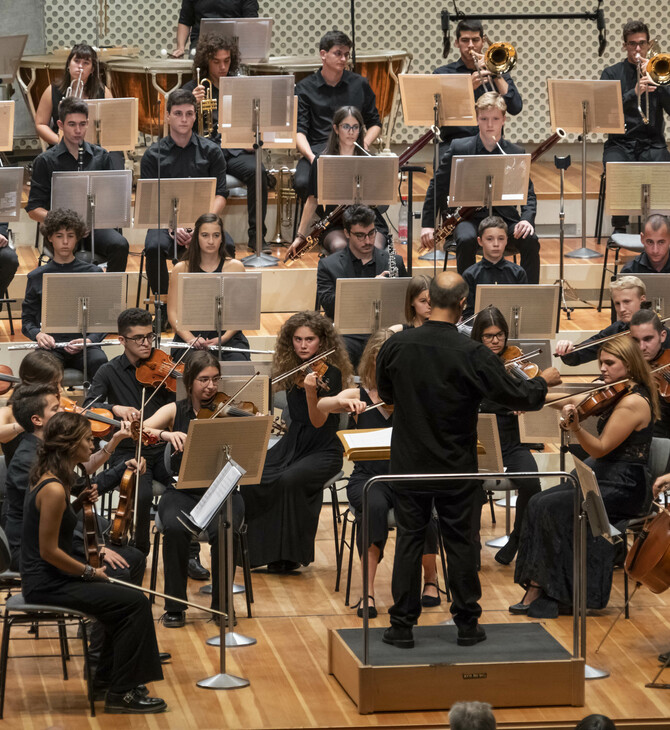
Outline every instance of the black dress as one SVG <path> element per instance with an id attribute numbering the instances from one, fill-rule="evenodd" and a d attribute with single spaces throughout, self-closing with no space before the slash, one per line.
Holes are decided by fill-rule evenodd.
<path id="1" fill-rule="evenodd" d="M 314 561 L 314 544 L 322 502 L 324 483 L 341 469 L 343 448 L 336 435 L 340 419 L 338 414 L 330 414 L 322 427 L 316 429 L 310 421 L 305 390 L 294 385 L 287 392 L 287 400 L 291 422 L 288 431 L 272 449 L 267 453 L 261 484 L 241 486 L 241 491 L 245 506 L 245 516 L 248 527 L 248 542 L 251 566 L 260 566 L 282 560 L 306 565 Z M 342 390 L 340 370 L 331 364 L 323 377 L 329 387 L 327 392 L 319 388 L 317 392 L 319 397 L 336 395 Z"/>
<path id="2" fill-rule="evenodd" d="M 96 618 L 104 628 L 105 636 L 96 673 L 96 682 L 109 684 L 112 692 L 125 692 L 140 685 L 163 678 L 151 608 L 148 600 L 141 592 L 122 586 L 98 581 L 86 582 L 79 578 L 64 573 L 41 557 L 39 542 L 40 513 L 36 505 L 36 497 L 43 486 L 57 479 L 45 479 L 26 493 L 21 551 L 21 570 L 22 592 L 26 600 L 31 603 L 59 606 L 81 611 Z M 77 520 L 71 504 L 67 501 L 61 522 L 58 541 L 60 549 L 71 555 L 73 533 Z"/>
<path id="3" fill-rule="evenodd" d="M 559 485 L 533 496 L 527 507 L 516 564 L 515 581 L 526 588 L 531 581 L 540 585 L 548 597 L 566 605 L 571 605 L 573 584 L 573 490 L 571 486 Z M 586 462 L 595 473 L 609 519 L 613 525 L 640 515 L 649 502 L 650 494 L 647 467 L 653 430 L 653 418 L 644 429 L 632 432 L 624 442 L 605 456 L 597 459 L 588 458 Z M 587 540 L 587 608 L 600 609 L 607 606 L 611 589 L 615 549 L 606 539 L 593 537 L 589 529 Z M 600 435 L 612 413 L 613 407 L 600 417 L 597 428 Z M 637 384 L 632 390 L 648 399 L 647 390 Z"/>

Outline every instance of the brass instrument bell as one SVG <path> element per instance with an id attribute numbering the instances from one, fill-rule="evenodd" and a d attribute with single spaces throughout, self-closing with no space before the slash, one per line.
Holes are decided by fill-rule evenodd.
<path id="1" fill-rule="evenodd" d="M 485 66 L 492 74 L 499 75 L 509 72 L 516 64 L 517 60 L 517 53 L 515 48 L 512 44 L 505 42 L 498 42 L 490 44 L 485 54 L 484 61 Z"/>

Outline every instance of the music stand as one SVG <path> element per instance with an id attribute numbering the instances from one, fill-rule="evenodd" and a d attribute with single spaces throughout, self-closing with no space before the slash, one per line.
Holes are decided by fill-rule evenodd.
<path id="1" fill-rule="evenodd" d="M 71 332 L 75 321 L 83 340 L 83 361 L 84 391 L 88 390 L 87 365 L 87 336 L 91 333 L 104 333 L 116 330 L 118 316 L 126 307 L 126 294 L 127 278 L 125 272 L 102 274 L 96 272 L 86 273 L 50 273 L 43 276 L 43 284 L 41 322 L 42 330 L 51 333 L 64 333 Z"/>
<path id="2" fill-rule="evenodd" d="M 11 82 L 16 76 L 28 37 L 28 35 L 17 35 L 13 36 L 6 36 L 0 37 L 0 98 L 4 100 L 12 96 Z"/>
<path id="3" fill-rule="evenodd" d="M 610 523 L 598 484 L 593 470 L 575 456 L 574 461 L 584 500 L 584 509 L 588 517 L 589 523 L 594 537 L 602 537 L 613 545 L 621 541 L 621 532 Z"/>
<path id="4" fill-rule="evenodd" d="M 24 172 L 24 167 L 0 167 L 0 221 L 19 220 L 21 209 L 21 200 L 23 185 Z"/>
<path id="5" fill-rule="evenodd" d="M 587 137 L 589 133 L 598 133 L 621 134 L 625 133 L 621 87 L 620 82 L 603 80 L 547 79 L 551 124 L 553 130 L 560 126 L 567 132 L 581 134 L 582 196 L 582 247 L 564 255 L 570 258 L 593 258 L 603 255 L 586 247 L 586 171 L 587 155 L 586 151 Z"/>
<path id="6" fill-rule="evenodd" d="M 93 99 L 87 101 L 89 112 L 89 122 L 85 139 L 90 143 L 100 145 L 108 151 L 121 151 L 134 150 L 137 144 L 138 134 L 138 98 Z"/>
<path id="7" fill-rule="evenodd" d="M 128 227 L 132 225 L 131 207 L 132 185 L 132 170 L 105 170 L 103 171 L 56 171 L 52 174 L 51 209 L 71 209 L 78 213 L 85 221 L 91 237 L 91 261 L 95 259 L 95 227 L 103 229 Z"/>
<path id="8" fill-rule="evenodd" d="M 555 285 L 499 285 L 478 285 L 476 289 L 475 304 L 475 311 L 479 312 L 491 305 L 497 307 L 505 317 L 510 329 L 510 337 L 529 339 L 552 339 L 557 331 L 557 317 L 559 297 L 559 287 Z"/>
<path id="9" fill-rule="evenodd" d="M 452 158 L 449 200 L 449 207 L 463 206 L 487 208 L 490 216 L 494 206 L 510 206 L 523 205 L 527 202 L 527 198 L 530 175 L 531 154 L 518 155 L 474 155 L 456 156 Z"/>
<path id="10" fill-rule="evenodd" d="M 11 151 L 13 147 L 14 117 L 15 111 L 15 103 L 12 99 L 8 101 L 0 101 L 0 152 L 5 151 Z"/>
<path id="11" fill-rule="evenodd" d="M 408 277 L 396 278 L 350 279 L 337 279 L 334 315 L 334 323 L 341 334 L 370 334 L 382 328 L 386 328 L 404 320 L 404 304 L 406 291 L 410 281 Z"/>
<path id="12" fill-rule="evenodd" d="M 209 487 L 224 466 L 225 460 L 235 456 L 235 460 L 246 472 L 240 480 L 241 484 L 255 484 L 261 481 L 272 421 L 272 416 L 259 416 L 247 418 L 220 418 L 199 420 L 195 419 L 190 422 L 178 480 L 175 487 L 182 489 Z M 207 645 L 220 646 L 220 674 L 198 681 L 197 686 L 210 689 L 232 689 L 248 685 L 249 681 L 226 673 L 225 656 L 225 646 L 249 645 L 256 641 L 234 631 L 233 577 L 234 573 L 233 556 L 233 525 L 232 502 L 227 498 L 225 519 L 222 510 L 219 511 L 219 568 L 220 572 L 219 589 L 220 593 L 219 606 L 227 605 L 227 634 L 221 621 L 218 636 L 207 640 Z"/>
<path id="13" fill-rule="evenodd" d="M 240 63 L 244 65 L 251 63 L 265 62 L 269 59 L 272 34 L 273 18 L 237 18 L 233 19 L 219 18 L 203 18 L 200 23 L 200 35 L 212 34 L 217 36 L 230 38 L 237 44 L 239 51 Z"/>
<path id="14" fill-rule="evenodd" d="M 281 75 L 262 77 L 223 77 L 219 79 L 218 123 L 222 136 L 224 130 L 237 128 L 252 129 L 254 133 L 255 169 L 255 184 L 256 200 L 260 202 L 262 198 L 262 148 L 264 143 L 263 136 L 266 132 L 276 132 L 284 134 L 291 131 L 294 117 L 294 83 L 295 79 L 293 75 Z M 259 220 L 256 229 L 256 254 L 242 259 L 243 265 L 256 268 L 276 266 L 279 260 L 275 257 L 262 252 L 262 226 Z"/>
<path id="15" fill-rule="evenodd" d="M 177 318 L 179 327 L 193 331 L 202 330 L 216 330 L 219 342 L 218 357 L 222 359 L 221 339 L 223 330 L 256 330 L 260 329 L 262 273 L 255 272 L 187 273 L 179 274 L 177 280 Z"/>
<path id="16" fill-rule="evenodd" d="M 321 155 L 317 162 L 318 181 L 317 198 L 320 205 L 358 204 L 363 203 L 367 205 L 389 205 L 398 201 L 398 159 L 397 155 L 381 156 L 339 156 Z"/>
<path id="17" fill-rule="evenodd" d="M 295 149 L 296 145 L 298 104 L 296 95 L 294 99 L 293 125 L 290 131 L 275 132 L 273 131 L 265 131 L 263 138 L 263 147 L 267 149 Z M 221 143 L 221 148 L 242 149 L 249 149 L 253 148 L 254 140 L 254 135 L 253 130 L 240 127 L 220 129 Z"/>
<path id="18" fill-rule="evenodd" d="M 658 314 L 659 318 L 664 319 L 670 316 L 670 274 L 664 273 L 645 273 L 643 274 L 633 274 L 645 284 L 646 290 L 646 300 L 651 303 L 651 308 Z M 628 276 L 632 274 L 619 274 L 617 278 Z"/>
<path id="19" fill-rule="evenodd" d="M 398 75 L 405 126 L 431 126 L 434 133 L 433 144 L 433 178 L 437 172 L 440 162 L 439 145 L 441 141 L 439 131 L 440 126 L 472 126 L 477 124 L 474 95 L 470 74 L 443 75 L 439 74 L 402 74 Z M 445 259 L 446 254 L 434 245 L 433 251 L 420 256 L 420 260 L 433 259 L 435 276 L 437 273 L 437 261 Z M 433 210 L 434 229 L 438 227 L 437 191 L 435 191 Z M 408 243 L 408 255 L 411 250 Z"/>
<path id="20" fill-rule="evenodd" d="M 611 215 L 640 215 L 644 223 L 650 213 L 660 213 L 667 214 L 670 210 L 670 162 L 606 162 L 606 210 Z"/>

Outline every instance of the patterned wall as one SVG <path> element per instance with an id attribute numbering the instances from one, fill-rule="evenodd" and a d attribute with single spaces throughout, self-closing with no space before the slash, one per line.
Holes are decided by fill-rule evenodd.
<path id="1" fill-rule="evenodd" d="M 487 24 L 487 33 L 492 40 L 506 40 L 516 46 L 520 58 L 514 76 L 524 99 L 524 112 L 508 124 L 507 137 L 524 142 L 540 142 L 550 134 L 546 78 L 598 78 L 603 68 L 622 58 L 620 31 L 625 20 L 639 16 L 641 4 L 628 0 L 616 3 L 606 0 L 605 5 L 609 43 L 603 59 L 597 58 L 597 33 L 594 21 L 495 21 Z M 406 0 L 357 0 L 357 47 L 362 50 L 407 50 L 414 54 L 412 72 L 426 73 L 444 62 L 441 57 L 440 10 L 447 5 L 447 0 L 422 0 L 416 6 Z M 349 32 L 349 1 L 343 0 L 260 0 L 261 14 L 275 19 L 272 53 L 276 55 L 304 55 L 313 53 L 319 38 L 326 30 L 337 27 Z M 106 0 L 108 32 L 99 40 L 104 45 L 137 45 L 146 57 L 157 56 L 161 48 L 172 48 L 180 0 Z M 45 0 L 46 47 L 48 51 L 86 39 L 94 42 L 100 0 L 84 0 L 74 3 L 63 0 Z M 578 12 L 595 9 L 596 0 L 569 1 L 563 6 L 550 0 L 528 0 L 511 4 L 518 13 Z M 670 50 L 670 17 L 656 5 L 653 12 L 644 12 L 653 36 L 658 35 L 663 50 Z M 462 12 L 499 12 L 503 6 L 491 0 L 455 0 Z M 393 142 L 405 142 L 417 137 L 422 130 L 404 128 L 399 118 Z M 449 62 L 457 57 L 452 49 Z"/>

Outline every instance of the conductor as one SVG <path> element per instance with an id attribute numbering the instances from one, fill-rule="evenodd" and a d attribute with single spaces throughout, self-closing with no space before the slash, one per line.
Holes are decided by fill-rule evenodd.
<path id="1" fill-rule="evenodd" d="M 377 381 L 380 400 L 394 405 L 394 426 L 391 445 L 391 474 L 435 473 L 477 473 L 477 417 L 480 402 L 484 396 L 513 410 L 538 410 L 544 402 L 548 386 L 561 383 L 556 368 L 549 368 L 533 379 L 521 381 L 508 374 L 499 358 L 483 345 L 460 334 L 456 328 L 467 299 L 468 286 L 460 275 L 447 270 L 433 279 L 430 286 L 431 316 L 423 326 L 398 333 L 384 343 L 377 358 Z M 383 641 L 401 648 L 412 648 L 414 644 L 412 630 L 421 613 L 421 558 L 425 534 L 434 501 L 448 559 L 448 568 L 453 597 L 451 611 L 458 630 L 458 645 L 473 645 L 486 639 L 485 630 L 479 626 L 481 589 L 478 573 L 473 528 L 481 502 L 481 484 L 475 480 L 438 482 L 398 482 L 394 485 L 396 518 L 398 531 L 392 582 L 394 604 L 390 610 L 391 626 L 384 632 Z"/>

